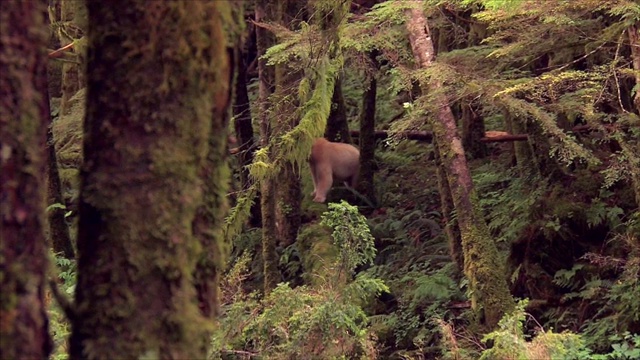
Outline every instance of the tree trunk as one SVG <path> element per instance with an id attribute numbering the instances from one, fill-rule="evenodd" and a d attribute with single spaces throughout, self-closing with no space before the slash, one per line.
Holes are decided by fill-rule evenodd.
<path id="1" fill-rule="evenodd" d="M 635 72 L 635 76 L 636 88 L 640 87 L 640 31 L 638 23 L 636 23 L 628 28 L 628 35 L 631 49 L 631 53 L 633 68 Z M 640 115 L 640 92 L 637 88 L 634 99 L 636 110 Z"/>
<path id="2" fill-rule="evenodd" d="M 282 280 L 278 267 L 279 260 L 276 249 L 277 236 L 275 222 L 276 201 L 275 186 L 273 179 L 263 179 L 260 185 L 260 198 L 262 225 L 262 248 L 264 287 L 265 294 L 269 293 Z M 271 134 L 271 117 L 269 109 L 269 99 L 273 91 L 274 77 L 273 69 L 268 67 L 265 59 L 261 58 L 269 47 L 274 44 L 274 37 L 263 27 L 256 26 L 256 42 L 258 61 L 259 91 L 258 98 L 259 105 L 260 143 L 262 148 L 268 147 Z M 274 0 L 256 0 L 255 11 L 255 22 L 261 22 L 274 21 Z"/>
<path id="3" fill-rule="evenodd" d="M 463 146 L 472 159 L 479 159 L 487 156 L 487 147 L 485 143 L 481 141 L 485 134 L 484 118 L 479 113 L 478 107 L 468 100 L 461 100 L 462 124 Z"/>
<path id="4" fill-rule="evenodd" d="M 197 261 L 204 252 L 194 235 L 193 225 L 197 209 L 211 204 L 210 199 L 202 202 L 204 183 L 200 177 L 209 157 L 224 146 L 223 133 L 211 134 L 212 127 L 220 128 L 219 112 L 227 106 L 224 86 L 228 86 L 228 68 L 221 21 L 216 21 L 228 8 L 228 3 L 215 1 L 151 2 L 144 0 L 128 0 L 105 6 L 100 2 L 89 1 L 90 35 L 87 107 L 84 141 L 84 159 L 79 206 L 78 277 L 75 302 L 77 314 L 72 320 L 73 329 L 70 341 L 70 359 L 108 358 L 112 359 L 141 358 L 201 359 L 206 357 L 207 330 L 212 324 L 198 312 L 193 277 Z M 219 159 L 213 159 L 214 172 L 220 169 Z M 209 149 L 209 143 L 215 144 L 215 149 Z M 221 174 L 213 178 L 223 179 L 225 175 Z M 218 218 L 218 209 L 211 209 Z"/>
<path id="5" fill-rule="evenodd" d="M 280 246 L 285 247 L 293 243 L 296 239 L 301 223 L 301 204 L 302 196 L 300 176 L 296 166 L 290 162 L 285 162 L 275 177 L 276 209 L 275 217 L 276 237 Z M 275 72 L 275 89 L 273 102 L 276 110 L 272 121 L 273 131 L 272 138 L 277 139 L 297 126 L 300 122 L 299 103 L 297 93 L 298 84 L 303 74 L 284 63 L 276 65 Z M 279 24 L 291 30 L 297 29 L 307 2 L 298 0 L 280 0 L 277 17 Z"/>
<path id="6" fill-rule="evenodd" d="M 375 120 L 377 88 L 377 84 L 375 72 L 378 67 L 376 56 L 378 51 L 374 51 L 369 54 L 370 61 L 372 61 L 374 72 L 370 75 L 369 84 L 363 95 L 363 104 L 362 111 L 360 115 L 360 134 L 359 138 L 360 152 L 360 163 L 359 188 L 362 194 L 374 204 L 376 203 L 374 176 L 375 170 L 375 154 L 376 140 L 374 135 L 375 131 Z"/>
<path id="7" fill-rule="evenodd" d="M 200 178 L 204 180 L 203 204 L 198 208 L 193 225 L 193 230 L 202 247 L 202 252 L 199 259 L 194 276 L 194 281 L 198 297 L 198 304 L 203 315 L 209 319 L 215 318 L 219 311 L 219 278 L 225 267 L 225 260 L 229 251 L 229 246 L 225 243 L 224 228 L 224 220 L 228 213 L 229 205 L 227 199 L 231 177 L 227 156 L 228 143 L 226 134 L 228 126 L 229 116 L 228 110 L 232 96 L 235 58 L 233 47 L 225 48 L 224 41 L 215 41 L 215 52 L 218 56 L 216 79 L 216 87 L 213 91 L 214 105 L 212 117 L 211 130 L 208 141 L 208 153 L 206 161 L 200 171 Z M 218 13 L 218 17 L 211 20 L 223 26 L 216 26 L 212 38 L 219 39 L 226 39 L 223 30 L 224 25 L 231 28 L 232 24 L 224 24 L 224 16 Z M 202 345 L 206 351 L 209 343 L 205 341 Z M 241 19 L 243 14 L 236 14 Z M 211 337 L 210 333 L 205 340 Z"/>
<path id="8" fill-rule="evenodd" d="M 82 37 L 86 29 L 80 27 L 77 23 L 83 24 L 86 22 L 81 19 L 82 16 L 87 16 L 85 9 L 84 1 L 72 0 L 61 0 L 61 16 L 60 20 L 63 25 L 58 31 L 58 34 L 61 46 L 65 46 Z M 80 88 L 84 86 L 84 81 L 82 72 L 82 68 L 78 63 L 70 62 L 64 62 L 62 66 L 62 83 L 61 87 L 62 93 L 62 97 L 60 105 L 60 113 L 68 115 L 68 106 L 69 100 Z M 77 60 L 80 61 L 81 57 L 77 56 Z M 77 53 L 76 49 L 73 50 Z"/>
<path id="9" fill-rule="evenodd" d="M 636 93 L 633 100 L 637 113 L 640 114 L 640 34 L 639 23 L 636 23 L 628 28 L 628 34 L 630 43 L 633 68 L 635 72 Z M 624 140 L 619 140 L 623 153 L 629 160 L 628 166 L 631 170 L 629 175 L 632 187 L 633 186 L 636 199 L 636 204 L 640 207 L 640 161 L 638 158 L 638 154 L 637 147 L 635 147 Z"/>
<path id="10" fill-rule="evenodd" d="M 46 134 L 48 121 L 47 68 L 45 49 L 48 32 L 45 25 L 46 9 L 43 2 L 23 0 L 0 2 L 0 68 L 3 74 L 0 78 L 0 142 L 1 146 L 0 169 L 1 202 L 0 255 L 0 359 L 48 359 L 53 344 L 49 336 L 44 294 L 46 270 L 48 265 L 45 235 L 46 165 Z"/>
<path id="11" fill-rule="evenodd" d="M 53 207 L 48 210 L 48 219 L 50 243 L 53 249 L 54 253 L 61 253 L 64 258 L 71 259 L 75 259 L 75 253 L 69 232 L 69 228 L 65 220 L 65 215 L 66 209 L 58 207 Z M 58 167 L 57 158 L 54 145 L 52 129 L 50 124 L 47 130 L 47 135 L 46 144 L 48 156 L 47 172 L 48 182 L 48 205 L 59 204 L 64 204 L 61 192 L 61 186 Z M 47 111 L 49 111 L 48 99 L 47 95 Z M 48 112 L 49 118 L 51 117 Z"/>
<path id="12" fill-rule="evenodd" d="M 233 107 L 234 125 L 235 134 L 239 144 L 238 151 L 241 183 L 243 191 L 248 189 L 251 184 L 247 166 L 253 161 L 256 146 L 253 129 L 250 102 L 247 89 L 247 65 L 245 59 L 246 55 L 243 44 L 239 44 L 237 51 L 238 55 L 237 64 L 237 74 L 235 82 L 235 99 Z M 253 202 L 250 212 L 249 224 L 253 227 L 261 227 L 260 200 Z"/>
<path id="13" fill-rule="evenodd" d="M 519 173 L 522 178 L 527 178 L 533 175 L 540 175 L 539 170 L 531 143 L 528 141 L 513 142 L 512 146 L 516 164 Z M 526 133 L 526 128 L 522 122 L 517 119 L 514 119 L 513 115 L 508 110 L 504 109 L 503 112 L 508 131 L 513 134 L 519 134 Z"/>
<path id="14" fill-rule="evenodd" d="M 494 328 L 504 313 L 512 309 L 513 303 L 496 247 L 489 235 L 489 231 L 479 209 L 475 192 L 462 146 L 448 100 L 441 91 L 443 84 L 438 79 L 432 79 L 426 86 L 435 97 L 435 102 L 438 112 L 433 122 L 434 134 L 437 139 L 441 157 L 447 177 L 460 228 L 464 258 L 464 272 L 469 281 L 472 298 L 472 306 L 479 316 L 478 320 L 490 328 Z M 407 27 L 412 50 L 417 63 L 422 68 L 427 68 L 435 61 L 434 50 L 427 22 L 422 7 L 422 2 L 415 1 L 415 8 L 408 11 Z"/>
<path id="15" fill-rule="evenodd" d="M 457 264 L 459 272 L 464 270 L 464 254 L 462 246 L 460 228 L 455 213 L 455 209 L 450 186 L 449 185 L 446 172 L 440 151 L 436 142 L 434 142 L 435 157 L 437 166 L 436 173 L 441 201 L 441 207 L 444 224 L 444 232 L 449 244 L 449 251 L 451 259 Z"/>
<path id="16" fill-rule="evenodd" d="M 327 127 L 325 133 L 325 138 L 333 142 L 353 143 L 349 133 L 348 121 L 347 120 L 346 107 L 342 90 L 342 83 L 340 75 L 336 80 L 334 86 L 334 91 L 332 99 L 332 105 L 330 114 L 327 120 Z"/>

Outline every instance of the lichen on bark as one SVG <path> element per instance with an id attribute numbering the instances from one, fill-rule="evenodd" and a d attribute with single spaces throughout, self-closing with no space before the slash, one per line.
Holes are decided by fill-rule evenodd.
<path id="1" fill-rule="evenodd" d="M 224 144 L 223 133 L 218 131 L 211 139 L 215 109 L 223 109 L 226 98 L 218 96 L 221 84 L 229 81 L 225 69 L 226 55 L 220 21 L 214 21 L 228 4 L 216 1 L 150 2 L 143 0 L 120 0 L 106 6 L 98 2 L 88 2 L 89 14 L 88 88 L 84 143 L 84 160 L 79 210 L 77 309 L 70 345 L 71 359 L 160 357 L 165 358 L 204 358 L 207 331 L 213 325 L 197 307 L 193 277 L 204 246 L 194 236 L 193 223 L 206 190 L 201 176 L 214 143 L 216 153 Z"/>

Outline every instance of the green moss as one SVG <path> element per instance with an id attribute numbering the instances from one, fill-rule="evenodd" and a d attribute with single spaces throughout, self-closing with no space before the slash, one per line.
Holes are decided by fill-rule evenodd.
<path id="1" fill-rule="evenodd" d="M 328 227 L 318 224 L 312 224 L 301 229 L 297 242 L 305 275 L 305 283 L 318 285 L 322 283 L 327 276 L 327 271 L 330 271 L 327 265 L 333 263 L 338 260 L 339 252 L 332 243 L 331 235 L 331 231 Z"/>

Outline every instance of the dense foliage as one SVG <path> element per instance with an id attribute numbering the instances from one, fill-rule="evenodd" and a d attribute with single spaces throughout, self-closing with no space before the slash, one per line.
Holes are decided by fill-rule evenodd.
<path id="1" fill-rule="evenodd" d="M 282 100 L 298 102 L 298 126 L 270 137 L 254 154 L 248 188 L 234 184 L 233 204 L 223 228 L 233 250 L 221 282 L 221 309 L 209 350 L 209 358 L 250 358 L 557 359 L 631 359 L 640 357 L 640 38 L 640 4 L 631 0 L 593 0 L 573 1 L 499 0 L 355 1 L 312 1 L 299 13 L 294 26 L 274 20 L 252 24 L 275 35 L 275 44 L 262 55 L 255 52 L 252 35 L 245 34 L 244 56 L 252 115 L 267 107 L 272 125 L 290 115 L 276 112 Z M 448 234 L 458 215 L 442 206 L 438 151 L 430 136 L 408 141 L 412 134 L 433 134 L 432 120 L 439 115 L 435 99 L 444 94 L 458 122 L 481 212 L 504 265 L 511 295 L 521 302 L 492 329 L 480 327 L 472 304 L 473 290 L 453 256 Z M 356 130 L 371 77 L 377 80 L 375 126 L 390 136 L 377 140 L 374 181 L 377 207 L 350 189 L 333 188 L 328 205 L 310 203 L 311 181 L 307 162 L 311 141 L 322 134 L 331 111 L 337 75 L 350 128 Z M 274 179 L 291 163 L 302 184 L 301 227 L 296 240 L 277 244 L 278 270 L 282 281 L 265 296 L 261 233 L 246 224 L 262 182 Z M 64 199 L 67 221 L 75 238 L 82 149 L 85 89 L 80 89 L 65 100 L 65 112 L 58 111 L 59 98 L 54 95 L 52 112 L 58 116 L 52 126 Z M 437 61 L 427 69 L 415 66 L 405 26 L 407 10 L 417 6 L 426 12 Z M 272 68 L 281 66 L 301 74 L 283 100 L 274 96 L 259 104 L 258 74 L 250 65 L 260 57 Z M 69 302 L 48 301 L 56 359 L 66 359 Z M 56 257 L 60 300 L 73 293 L 75 282 L 75 261 Z M 426 92 L 417 85 L 436 81 L 443 85 L 439 90 Z M 254 3 L 245 2 L 245 20 L 253 20 Z M 55 28 L 75 27 L 70 21 L 54 22 Z M 237 182 L 242 168 L 232 159 Z M 506 142 L 491 142 L 491 136 L 506 137 Z M 252 131 L 257 135 L 259 124 L 255 118 Z M 294 212 L 287 204 L 277 203 L 280 208 Z M 272 0 L 271 7 L 289 2 Z"/>

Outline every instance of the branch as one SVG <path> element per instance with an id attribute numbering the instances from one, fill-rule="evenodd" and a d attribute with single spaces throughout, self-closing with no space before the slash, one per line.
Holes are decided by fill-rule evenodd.
<path id="1" fill-rule="evenodd" d="M 393 134 L 389 134 L 389 132 L 384 130 L 376 130 L 374 136 L 376 140 L 383 139 L 394 136 L 398 137 L 400 139 L 423 141 L 431 144 L 433 137 L 433 133 L 426 131 L 404 131 Z M 512 134 L 502 131 L 485 131 L 485 136 L 479 140 L 486 143 L 495 142 L 528 141 L 528 134 Z M 598 130 L 598 127 L 590 125 L 579 125 L 574 127 L 568 132 L 579 133 L 586 133 Z M 353 137 L 360 137 L 360 130 L 351 130 L 349 134 Z M 603 125 L 601 126 L 610 131 L 617 129 L 614 125 Z"/>
<path id="2" fill-rule="evenodd" d="M 49 58 L 57 58 L 62 56 L 63 52 L 73 48 L 73 42 L 72 42 L 67 45 L 61 48 L 51 52 L 48 55 Z"/>
<path id="3" fill-rule="evenodd" d="M 399 132 L 394 135 L 400 138 L 405 139 L 412 140 L 425 141 L 429 143 L 432 141 L 433 136 L 431 132 L 423 131 L 407 131 L 403 132 Z M 382 130 L 376 130 L 374 133 L 374 139 L 384 139 L 390 137 L 388 131 Z M 353 137 L 359 137 L 361 131 L 357 130 L 351 130 L 349 134 Z"/>

